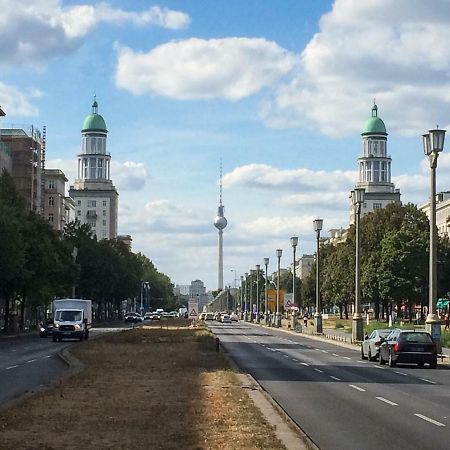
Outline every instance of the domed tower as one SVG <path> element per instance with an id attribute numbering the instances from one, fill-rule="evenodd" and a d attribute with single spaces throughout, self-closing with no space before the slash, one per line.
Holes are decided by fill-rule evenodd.
<path id="1" fill-rule="evenodd" d="M 81 132 L 81 150 L 77 157 L 77 176 L 74 185 L 70 187 L 69 194 L 75 202 L 75 216 L 83 223 L 88 223 L 99 240 L 104 238 L 111 239 L 117 237 L 118 208 L 118 193 L 110 178 L 110 170 L 111 156 L 106 150 L 106 144 L 108 132 L 104 118 L 98 112 L 98 104 L 95 98 L 92 107 L 92 112 L 84 120 Z"/>
<path id="2" fill-rule="evenodd" d="M 214 220 L 214 226 L 219 230 L 218 249 L 218 283 L 217 290 L 223 290 L 223 231 L 226 227 L 228 222 L 224 215 L 224 207 L 222 204 L 222 166 L 220 166 L 220 195 L 218 211 L 217 215 Z"/>
<path id="3" fill-rule="evenodd" d="M 359 180 L 356 184 L 356 188 L 364 188 L 365 192 L 364 203 L 361 210 L 361 216 L 378 209 L 384 208 L 388 203 L 400 203 L 400 190 L 396 189 L 391 180 L 391 165 L 392 159 L 387 153 L 387 134 L 385 125 L 382 119 L 378 115 L 378 106 L 374 103 L 371 116 L 365 121 L 362 132 L 363 154 L 358 158 L 359 174 Z M 350 207 L 350 223 L 354 223 L 354 217 L 353 204 Z"/>

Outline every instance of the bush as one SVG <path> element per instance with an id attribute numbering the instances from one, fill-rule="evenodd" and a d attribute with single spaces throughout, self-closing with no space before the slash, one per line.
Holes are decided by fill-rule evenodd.
<path id="1" fill-rule="evenodd" d="M 344 328 L 344 324 L 343 324 L 340 322 L 336 322 L 335 327 L 335 329 L 342 329 Z"/>

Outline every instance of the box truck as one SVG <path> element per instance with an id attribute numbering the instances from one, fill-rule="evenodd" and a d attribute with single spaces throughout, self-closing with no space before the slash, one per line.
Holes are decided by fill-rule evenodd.
<path id="1" fill-rule="evenodd" d="M 54 324 L 52 336 L 53 342 L 60 341 L 64 338 L 73 338 L 81 340 L 88 339 L 92 320 L 92 301 L 83 299 L 58 299 L 53 301 L 53 310 Z"/>

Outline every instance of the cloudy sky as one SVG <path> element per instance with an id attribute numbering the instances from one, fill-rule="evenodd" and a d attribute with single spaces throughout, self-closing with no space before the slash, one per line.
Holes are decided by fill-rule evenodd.
<path id="1" fill-rule="evenodd" d="M 47 125 L 47 166 L 63 169 L 73 184 L 82 121 L 90 111 L 94 92 L 108 127 L 108 149 L 113 156 L 112 178 L 119 191 L 119 233 L 133 235 L 133 250 L 143 252 L 178 285 L 200 277 L 211 290 L 217 286 L 217 234 L 212 224 L 218 205 L 219 158 L 223 159 L 225 212 L 229 223 L 224 236 L 224 281 L 228 284 L 268 256 L 275 270 L 275 248 L 284 248 L 283 266 L 292 260 L 289 237 L 299 235 L 299 254 L 314 251 L 313 218 L 323 217 L 325 230 L 348 225 L 348 195 L 357 180 L 356 160 L 361 151 L 361 129 L 375 98 L 389 134 L 388 153 L 393 157 L 392 172 L 404 202 L 424 203 L 427 198 L 429 169 L 422 152 L 421 133 L 437 124 L 448 128 L 450 121 L 450 0 L 433 0 L 433 8 L 424 0 L 202 0 L 171 0 L 154 3 L 143 0 L 112 0 L 108 2 L 56 0 L 0 0 L 0 104 L 7 114 L 1 125 Z M 441 155 L 438 170 L 438 189 L 450 189 L 450 151 Z"/>

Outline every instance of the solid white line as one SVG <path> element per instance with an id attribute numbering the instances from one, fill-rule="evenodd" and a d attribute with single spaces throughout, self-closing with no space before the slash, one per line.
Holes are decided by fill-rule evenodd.
<path id="1" fill-rule="evenodd" d="M 394 371 L 394 373 L 405 376 L 409 376 L 407 375 L 409 374 L 401 372 L 397 371 Z"/>
<path id="2" fill-rule="evenodd" d="M 331 354 L 336 357 L 339 357 L 339 355 L 335 353 Z"/>
<path id="3" fill-rule="evenodd" d="M 430 380 L 423 378 L 418 378 L 421 380 L 428 383 L 433 384 L 437 384 L 437 383 L 431 380 Z"/>
<path id="4" fill-rule="evenodd" d="M 357 390 L 361 392 L 365 392 L 365 389 L 362 388 L 358 386 L 351 384 L 348 386 L 350 387 Z"/>
<path id="5" fill-rule="evenodd" d="M 339 378 L 334 376 L 330 376 L 330 378 L 336 381 L 343 381 Z"/>
<path id="6" fill-rule="evenodd" d="M 18 367 L 18 365 L 14 365 L 12 366 L 6 367 L 6 370 L 8 370 Z"/>
<path id="7" fill-rule="evenodd" d="M 309 366 L 309 364 L 304 362 L 301 362 L 300 364 L 305 366 Z"/>
<path id="8" fill-rule="evenodd" d="M 350 359 L 352 358 L 345 356 L 343 358 L 348 360 L 352 360 Z"/>
<path id="9" fill-rule="evenodd" d="M 379 400 L 393 406 L 398 406 L 398 404 L 382 397 L 375 397 Z"/>
<path id="10" fill-rule="evenodd" d="M 36 359 L 33 359 L 26 362 L 27 363 L 31 363 L 36 361 Z"/>
<path id="11" fill-rule="evenodd" d="M 420 418 L 433 424 L 440 427 L 445 427 L 446 425 L 442 423 L 428 417 L 421 414 L 415 413 L 414 414 L 415 416 Z"/>
<path id="12" fill-rule="evenodd" d="M 312 369 L 319 373 L 323 373 L 323 371 L 319 369 L 316 368 Z"/>

